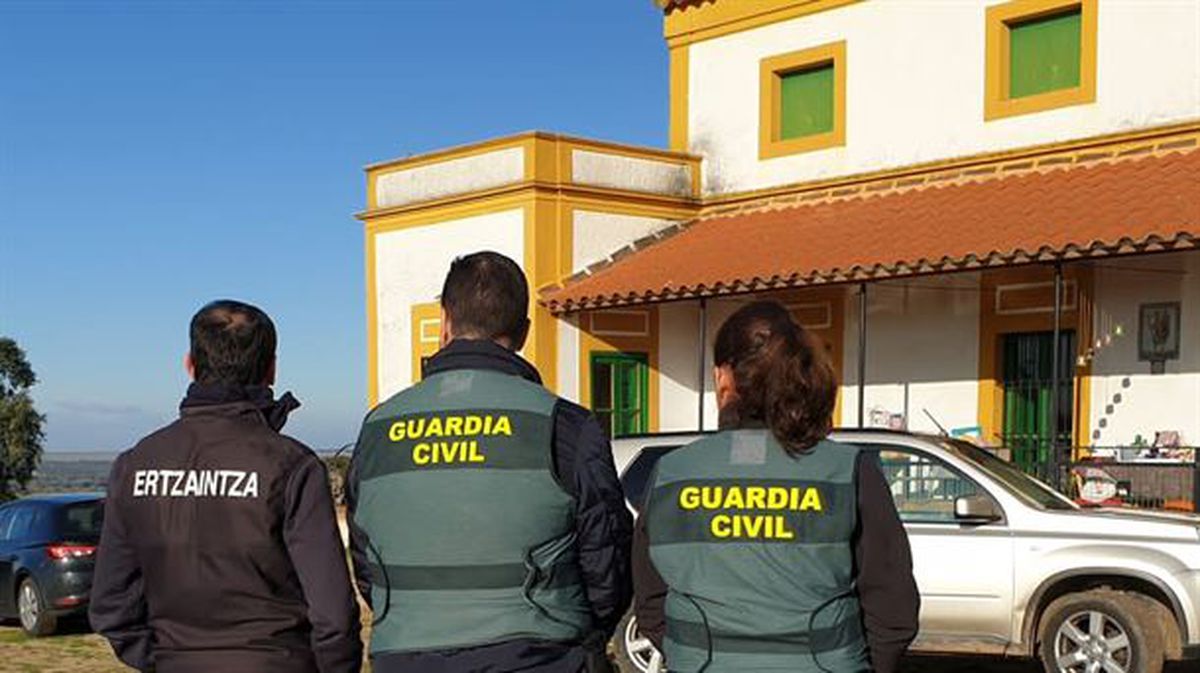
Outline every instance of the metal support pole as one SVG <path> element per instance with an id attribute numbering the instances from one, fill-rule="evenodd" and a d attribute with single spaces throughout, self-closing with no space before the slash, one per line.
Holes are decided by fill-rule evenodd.
<path id="1" fill-rule="evenodd" d="M 699 337 L 698 360 L 698 432 L 704 432 L 706 373 L 707 327 L 707 301 L 702 297 L 699 301 Z"/>
<path id="2" fill-rule="evenodd" d="M 1058 489 L 1063 488 L 1063 463 L 1059 448 L 1059 424 L 1061 385 L 1061 329 L 1063 282 L 1063 268 L 1061 262 L 1056 262 L 1054 269 L 1054 295 L 1052 365 L 1052 389 L 1050 415 L 1050 431 L 1051 435 L 1050 452 L 1051 483 Z"/>
<path id="3" fill-rule="evenodd" d="M 858 370 L 858 428 L 865 428 L 865 402 L 867 342 L 867 283 L 860 283 L 858 292 L 860 313 L 859 318 Z"/>

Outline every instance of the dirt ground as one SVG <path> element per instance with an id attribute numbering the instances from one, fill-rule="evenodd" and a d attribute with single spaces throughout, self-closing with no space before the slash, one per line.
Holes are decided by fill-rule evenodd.
<path id="1" fill-rule="evenodd" d="M 7 673 L 126 673 L 130 670 L 119 664 L 102 638 L 84 631 L 81 625 L 67 629 L 64 634 L 42 639 L 30 639 L 24 636 L 19 629 L 11 626 L 0 626 L 0 671 Z M 1039 673 L 1039 667 L 1029 662 L 1013 662 L 957 657 L 910 657 L 902 667 L 901 673 Z M 1182 665 L 1167 668 L 1168 673 L 1184 673 L 1187 669 Z"/>

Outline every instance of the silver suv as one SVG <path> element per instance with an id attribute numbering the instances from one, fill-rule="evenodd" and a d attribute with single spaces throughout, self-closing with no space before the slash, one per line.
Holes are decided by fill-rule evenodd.
<path id="1" fill-rule="evenodd" d="M 1085 509 L 987 451 L 960 440 L 885 431 L 837 431 L 834 440 L 856 444 L 877 454 L 910 540 L 921 599 L 920 632 L 913 651 L 1039 658 L 1048 673 L 1160 673 L 1164 660 L 1200 659 L 1200 516 L 1119 509 Z M 614 441 L 614 456 L 632 510 L 640 508 L 654 463 L 664 454 L 698 437 L 695 433 L 624 438 Z M 663 660 L 648 641 L 639 637 L 632 617 L 621 631 L 619 648 L 633 666 L 646 673 L 662 670 Z"/>

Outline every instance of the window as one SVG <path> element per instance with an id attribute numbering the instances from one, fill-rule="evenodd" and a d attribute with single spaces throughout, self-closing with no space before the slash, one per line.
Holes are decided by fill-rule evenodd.
<path id="1" fill-rule="evenodd" d="M 440 349 L 441 313 L 440 302 L 428 302 L 411 306 L 412 344 L 412 381 L 416 382 L 422 380 L 424 365 Z"/>
<path id="2" fill-rule="evenodd" d="M 628 467 L 621 477 L 623 491 L 627 500 L 634 508 L 640 512 L 648 495 L 649 480 L 657 464 L 662 457 L 680 447 L 676 446 L 647 446 L 642 449 L 635 460 Z"/>
<path id="3" fill-rule="evenodd" d="M 18 507 L 14 506 L 7 506 L 9 507 L 0 508 L 0 541 L 7 541 L 9 538 L 8 533 L 14 513 Z"/>
<path id="4" fill-rule="evenodd" d="M 76 542 L 89 542 L 99 540 L 103 521 L 104 503 L 99 501 L 69 504 L 59 510 L 58 534 L 64 540 Z"/>
<path id="5" fill-rule="evenodd" d="M 937 459 L 922 453 L 908 451 L 894 447 L 879 447 L 880 466 L 893 497 L 901 519 L 906 523 L 956 523 L 955 501 L 960 497 L 977 495 L 983 492 L 976 483 L 953 470 Z"/>
<path id="6" fill-rule="evenodd" d="M 38 517 L 38 509 L 34 506 L 29 505 L 16 508 L 8 532 L 7 539 L 14 541 L 23 541 L 28 539 L 35 530 L 35 521 Z"/>
<path id="7" fill-rule="evenodd" d="M 1016 0 L 987 10 L 987 60 L 985 116 L 988 120 L 1095 101 L 1096 83 L 1096 0 Z"/>
<path id="8" fill-rule="evenodd" d="M 648 413 L 648 356 L 642 353 L 627 353 L 607 352 L 591 354 L 591 405 L 594 413 L 610 437 L 618 437 L 649 432 Z"/>
<path id="9" fill-rule="evenodd" d="M 845 106 L 846 50 L 845 41 L 764 59 L 760 65 L 760 158 L 764 159 L 837 146 L 845 145 Z"/>

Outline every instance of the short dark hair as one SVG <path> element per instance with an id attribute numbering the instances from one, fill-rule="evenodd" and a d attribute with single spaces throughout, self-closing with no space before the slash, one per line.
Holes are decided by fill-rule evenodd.
<path id="1" fill-rule="evenodd" d="M 495 340 L 505 338 L 513 342 L 513 346 L 519 348 L 527 333 L 529 325 L 528 313 L 529 289 L 524 273 L 512 259 L 493 251 L 482 251 L 454 259 L 442 289 L 441 304 L 448 316 L 455 336 Z"/>
<path id="2" fill-rule="evenodd" d="M 803 454 L 830 433 L 838 386 L 836 375 L 826 353 L 813 336 L 801 327 L 781 304 L 773 301 L 758 301 L 740 308 L 719 328 L 714 347 L 714 360 L 717 366 L 728 366 L 732 369 L 737 398 L 729 409 L 722 409 L 722 418 L 736 425 L 750 421 L 764 422 L 790 455 Z"/>
<path id="3" fill-rule="evenodd" d="M 262 384 L 266 380 L 275 359 L 277 340 L 275 326 L 267 314 L 253 305 L 233 300 L 218 300 L 205 305 L 193 317 L 190 324 L 190 353 L 194 368 L 194 377 L 197 383 L 237 386 Z"/>

